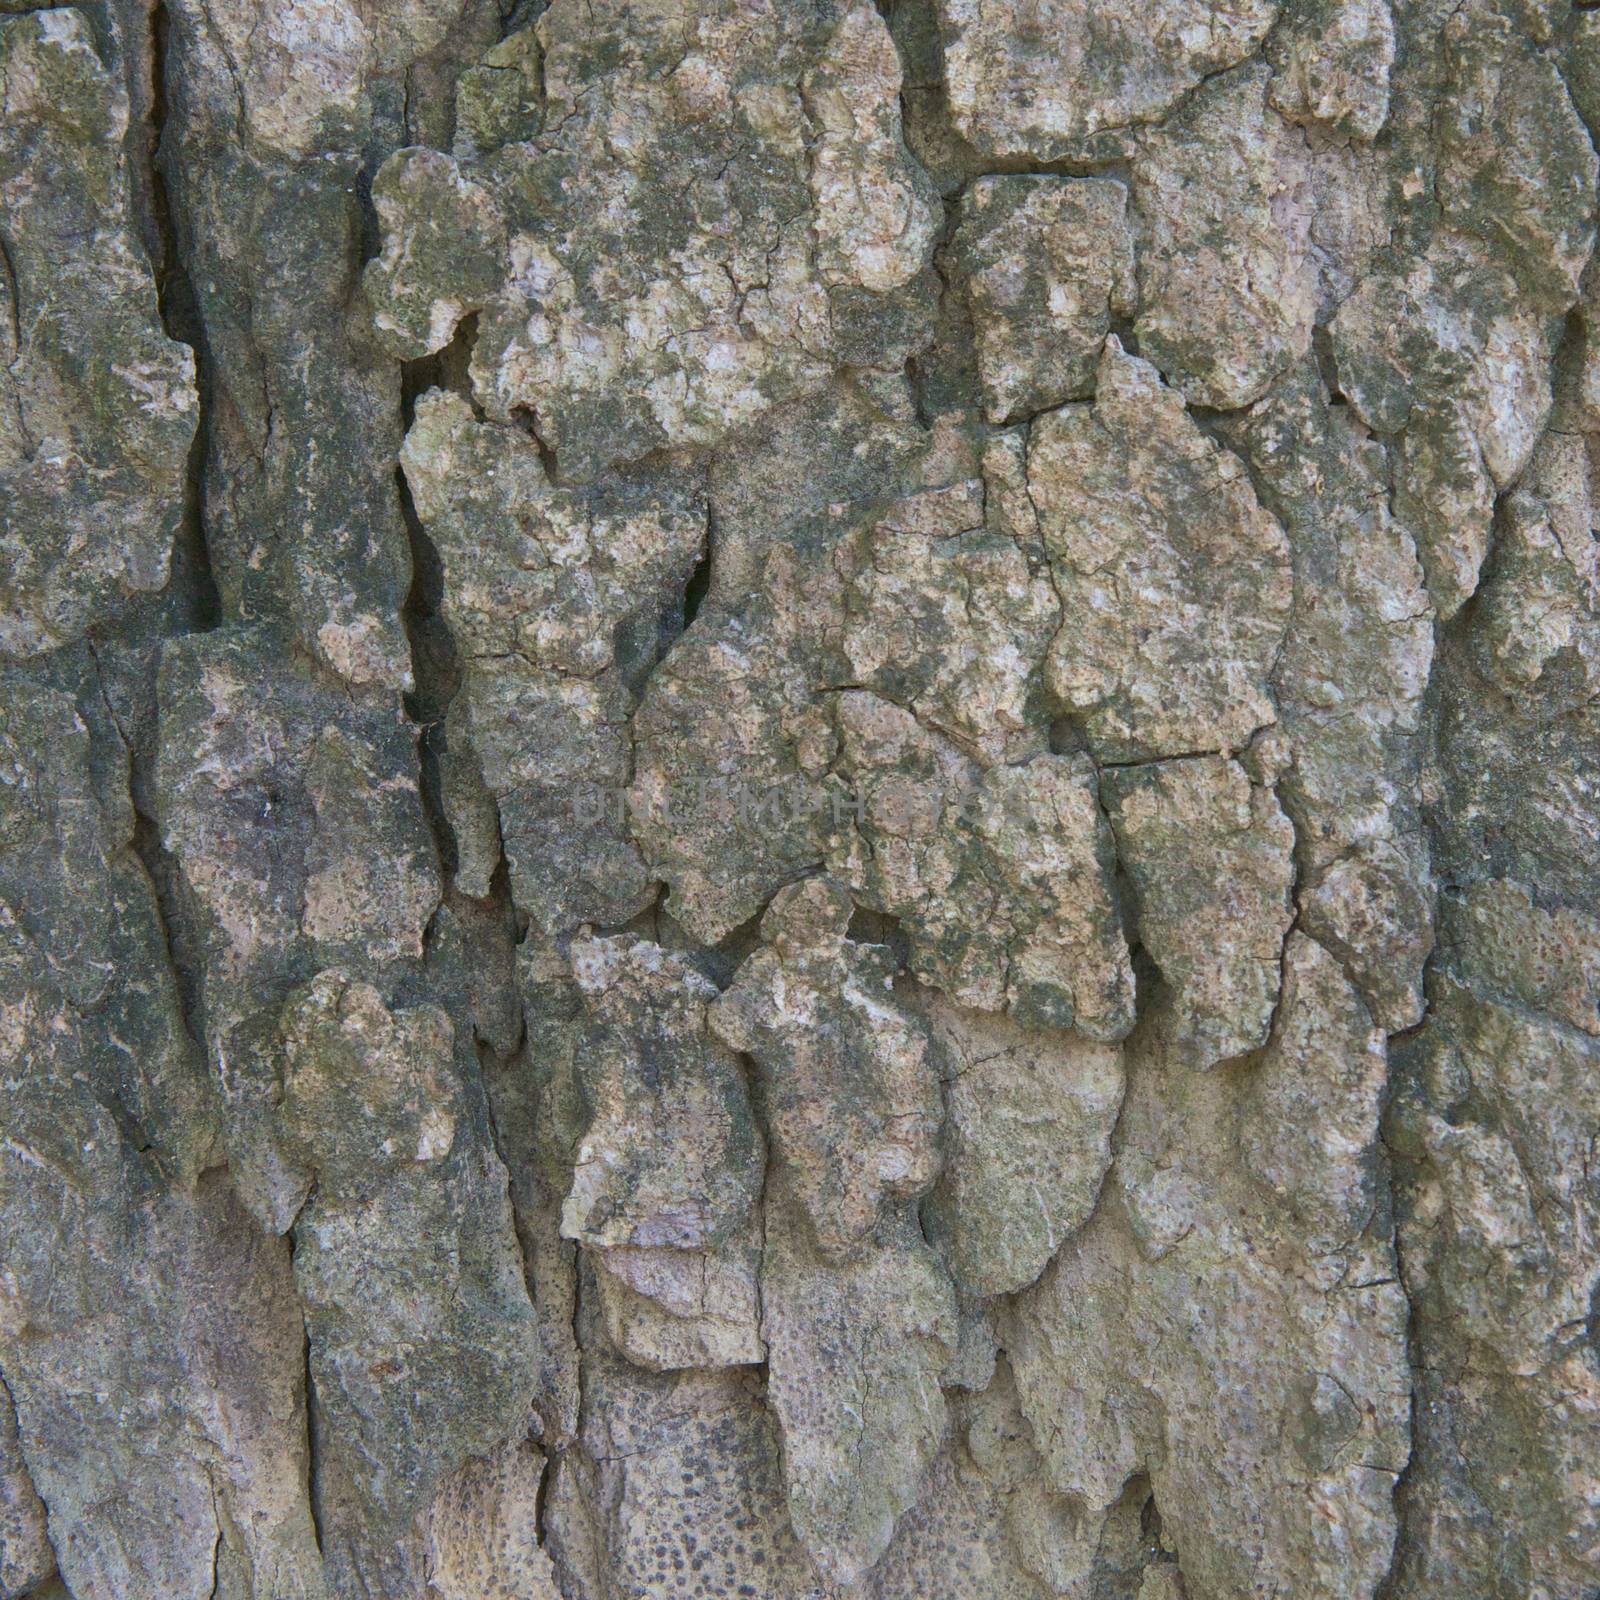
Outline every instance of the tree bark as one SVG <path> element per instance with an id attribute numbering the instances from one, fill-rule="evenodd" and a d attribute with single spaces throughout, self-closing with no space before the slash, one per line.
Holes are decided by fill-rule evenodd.
<path id="1" fill-rule="evenodd" d="M 37 10 L 2 0 L 0 37 L 0 1600 L 639 1600 L 683 1596 L 809 1600 L 1590 1600 L 1600 1589 L 1600 350 L 1593 321 L 1600 11 L 1553 0 L 552 0 L 90 0 Z"/>

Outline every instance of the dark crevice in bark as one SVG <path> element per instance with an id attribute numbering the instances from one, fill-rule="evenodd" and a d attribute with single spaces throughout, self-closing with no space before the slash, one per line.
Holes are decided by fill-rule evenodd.
<path id="1" fill-rule="evenodd" d="M 959 216 L 957 208 L 942 200 L 944 215 L 939 239 L 931 259 L 931 268 L 939 283 L 937 318 L 950 326 L 960 326 L 969 346 L 973 340 L 964 291 L 952 283 L 947 261 L 949 240 Z M 907 358 L 905 372 L 915 418 L 924 431 L 932 428 L 936 406 L 930 403 L 930 389 L 935 377 L 934 370 L 940 355 L 936 338 L 934 343 Z"/>
<path id="2" fill-rule="evenodd" d="M 211 1600 L 217 1600 L 221 1581 L 221 1558 L 224 1541 L 223 1519 L 214 1484 L 212 1484 L 212 1513 L 216 1528 L 211 1554 L 211 1581 L 208 1593 Z"/>
<path id="3" fill-rule="evenodd" d="M 186 596 L 187 632 L 214 630 L 222 620 L 221 597 L 213 573 L 204 528 L 205 475 L 216 381 L 198 300 L 180 242 L 164 165 L 172 156 L 167 148 L 171 23 L 165 0 L 158 0 L 150 13 L 151 99 L 147 137 L 140 142 L 148 166 L 145 186 L 151 211 L 150 227 L 160 252 L 154 262 L 159 315 L 168 337 L 191 347 L 196 366 L 197 425 L 186 463 L 182 511 L 173 554 L 173 584 Z"/>
<path id="4" fill-rule="evenodd" d="M 316 1407 L 309 1326 L 302 1311 L 301 1319 L 302 1341 L 302 1379 L 307 1459 L 306 1501 L 311 1521 L 313 1536 L 319 1555 L 325 1553 L 324 1534 L 319 1508 L 320 1460 L 320 1427 Z M 293 1276 L 297 1246 L 296 1231 L 292 1226 L 284 1236 L 290 1259 L 290 1271 Z M 315 1196 L 316 1186 L 315 1181 L 302 1204 L 299 1216 L 303 1217 Z"/>
<path id="5" fill-rule="evenodd" d="M 302 1317 L 303 1337 L 304 1386 L 304 1402 L 306 1414 L 307 1466 L 307 1504 L 311 1521 L 313 1536 L 319 1555 L 324 1553 L 324 1532 L 320 1510 L 320 1426 L 318 1421 L 312 1368 L 310 1335 Z"/>
<path id="6" fill-rule="evenodd" d="M 532 406 L 520 405 L 512 408 L 510 414 L 512 418 L 530 439 L 537 449 L 548 480 L 553 484 L 560 482 L 556 452 L 542 434 L 536 410 Z"/>
<path id="7" fill-rule="evenodd" d="M 502 852 L 493 872 L 488 900 L 475 900 L 458 889 L 459 845 L 445 805 L 441 757 L 448 757 L 444 719 L 460 685 L 462 668 L 455 640 L 443 616 L 446 577 L 442 560 L 417 511 L 402 466 L 395 465 L 396 490 L 411 552 L 412 581 L 401 615 L 411 647 L 413 687 L 404 697 L 405 710 L 418 728 L 419 790 L 439 863 L 444 895 L 430 927 L 448 910 L 466 947 L 467 992 L 462 998 L 472 1018 L 474 1052 L 490 1141 L 506 1177 L 524 1271 L 531 1281 L 532 1256 L 516 1201 L 516 1153 L 507 1143 L 495 1112 L 493 1085 L 499 1076 L 527 1071 L 527 1019 L 518 986 L 515 950 L 527 927 L 513 902 L 507 860 Z M 470 396 L 469 364 L 478 326 L 476 315 L 463 319 L 450 345 L 435 355 L 403 366 L 400 397 L 402 434 L 414 424 L 416 399 L 429 388 L 442 387 Z M 496 990 L 515 1017 L 516 1040 L 504 1055 L 482 1034 L 478 1001 L 495 1006 L 493 995 L 473 990 L 477 981 L 491 987 L 501 973 L 510 991 Z M 540 1544 L 548 1464 L 540 1486 L 536 1515 Z"/>
<path id="8" fill-rule="evenodd" d="M 1432 914 L 1434 944 L 1423 966 L 1424 1013 L 1417 1023 L 1386 1038 L 1387 1074 L 1379 1117 L 1378 1140 L 1388 1192 L 1399 1288 L 1407 1303 L 1406 1337 L 1407 1359 L 1411 1375 L 1409 1399 L 1409 1454 L 1394 1483 L 1393 1502 L 1396 1518 L 1396 1536 L 1388 1570 L 1374 1591 L 1374 1600 L 1401 1600 L 1404 1568 L 1413 1547 L 1426 1548 L 1425 1532 L 1413 1529 L 1412 1488 L 1421 1472 L 1423 1381 L 1427 1366 L 1417 1306 L 1406 1281 L 1407 1231 L 1400 1196 L 1400 1158 L 1390 1138 L 1390 1118 L 1397 1087 L 1397 1065 L 1410 1072 L 1410 1058 L 1420 1051 L 1432 1021 L 1432 1001 L 1426 998 L 1430 980 L 1439 959 L 1438 924 L 1443 895 L 1455 885 L 1440 878 L 1438 866 L 1444 824 L 1434 803 L 1425 794 L 1418 803 L 1418 819 L 1427 847 L 1435 891 Z M 1448 621 L 1434 623 L 1432 655 L 1422 697 L 1419 759 L 1423 770 L 1438 770 L 1442 759 L 1440 720 L 1445 681 L 1464 664 L 1481 693 L 1489 689 L 1499 701 L 1498 714 L 1514 717 L 1518 709 L 1471 668 L 1468 641 L 1478 614 L 1482 583 L 1494 560 L 1493 535 L 1480 572 L 1479 587 Z M 1392 512 L 1396 451 L 1388 440 L 1388 496 Z M 1336 378 L 1331 353 L 1323 374 L 1330 387 Z M 1582 337 L 1569 324 L 1566 338 Z"/>
<path id="9" fill-rule="evenodd" d="M 431 373 L 431 383 L 451 391 L 469 404 L 477 421 L 484 422 L 487 416 L 474 391 L 471 373 L 471 363 L 479 335 L 480 313 L 475 311 L 465 316 L 458 325 L 449 344 L 433 357 L 408 365 L 407 372 L 415 377 L 426 371 Z"/>
<path id="10" fill-rule="evenodd" d="M 362 269 L 379 255 L 381 247 L 381 232 L 375 206 L 372 199 L 372 179 L 377 165 L 381 163 L 382 152 L 366 159 L 354 175 L 353 182 L 360 218 L 358 257 Z M 360 273 L 352 274 L 352 288 L 360 284 Z"/>
<path id="11" fill-rule="evenodd" d="M 882 946 L 889 949 L 897 970 L 905 970 L 909 963 L 909 939 L 903 928 L 899 917 L 856 904 L 847 928 L 846 937 L 854 942 Z"/>
<path id="12" fill-rule="evenodd" d="M 461 667 L 456 645 L 442 614 L 445 579 L 442 561 L 418 514 L 402 466 L 395 465 L 396 490 L 409 545 L 413 578 L 402 611 L 402 619 L 411 645 L 413 686 L 405 698 L 407 713 L 421 726 L 424 764 L 434 754 L 432 738 L 459 687 Z M 454 388 L 463 380 L 476 332 L 476 317 L 465 318 L 450 346 L 434 355 L 406 364 L 402 369 L 400 400 L 402 435 L 413 425 L 418 396 L 433 388 Z"/>
<path id="13" fill-rule="evenodd" d="M 412 568 L 412 581 L 402 609 L 402 621 L 411 644 L 413 684 L 404 697 L 408 715 L 426 731 L 439 727 L 459 686 L 461 667 L 454 639 L 441 614 L 444 579 L 442 562 L 418 515 L 402 468 L 395 468 L 396 492 L 408 536 Z"/>
<path id="14" fill-rule="evenodd" d="M 203 956 L 196 945 L 179 899 L 179 868 L 163 845 L 157 823 L 136 808 L 132 845 L 150 880 L 156 904 L 156 916 L 175 984 L 185 1029 L 202 1059 L 206 1056 L 204 1021 Z"/>
<path id="15" fill-rule="evenodd" d="M 549 1530 L 547 1521 L 556 1464 L 555 1455 L 547 1454 L 544 1458 L 544 1463 L 536 1490 L 534 1504 L 534 1528 L 536 1541 L 541 1549 L 547 1548 Z"/>
<path id="16" fill-rule="evenodd" d="M 685 584 L 682 605 L 682 631 L 687 631 L 697 618 L 710 587 L 712 574 L 712 556 L 711 541 L 708 533 L 705 548 Z"/>
<path id="17" fill-rule="evenodd" d="M 0 270 L 4 275 L 7 285 L 11 315 L 11 326 L 13 349 L 20 356 L 23 345 L 20 296 L 18 280 L 10 247 L 3 231 L 0 231 Z"/>
<path id="18" fill-rule="evenodd" d="M 460 685 L 461 665 L 455 642 L 442 613 L 445 590 L 444 565 L 418 514 L 402 467 L 396 464 L 395 481 L 412 560 L 412 582 L 401 615 L 411 647 L 413 687 L 404 698 L 405 709 L 418 728 L 419 789 L 439 863 L 444 896 L 430 928 L 448 911 L 465 946 L 467 992 L 461 998 L 470 1016 L 483 1110 L 491 1144 L 506 1176 L 524 1273 L 531 1279 L 533 1257 L 525 1223 L 516 1202 L 516 1152 L 508 1145 L 495 1110 L 494 1084 L 506 1074 L 526 1072 L 527 1020 L 517 983 L 514 951 L 521 930 L 511 893 L 507 863 L 502 853 L 493 872 L 488 901 L 473 900 L 458 889 L 459 847 L 444 801 L 441 756 L 448 758 L 444 718 Z M 467 371 L 476 330 L 476 316 L 463 320 L 450 347 L 403 367 L 400 396 L 402 433 L 413 426 L 418 395 L 436 386 L 469 393 Z M 504 1055 L 482 1034 L 480 1004 L 497 1006 L 493 994 L 474 990 L 481 981 L 515 1013 L 516 1040 Z M 535 1522 L 542 1545 L 544 1504 L 550 1466 L 547 1462 L 536 1505 Z M 511 994 L 494 987 L 502 974 Z"/>
<path id="19" fill-rule="evenodd" d="M 511 4 L 502 4 L 500 8 L 500 30 L 502 39 L 524 28 L 533 26 L 549 7 L 550 0 L 511 0 Z"/>
<path id="20" fill-rule="evenodd" d="M 1409 1452 L 1392 1488 L 1397 1530 L 1388 1569 L 1374 1590 L 1374 1600 L 1400 1600 L 1399 1576 L 1409 1537 L 1409 1488 L 1414 1474 L 1419 1470 L 1420 1442 L 1420 1383 L 1424 1367 L 1416 1306 L 1406 1285 L 1404 1238 L 1397 1205 L 1396 1155 L 1387 1138 L 1386 1121 L 1394 1090 L 1394 1051 L 1397 1041 L 1419 1033 L 1425 1022 L 1405 1035 L 1391 1035 L 1388 1042 L 1389 1069 L 1379 1116 L 1378 1140 L 1393 1232 L 1398 1287 L 1407 1304 L 1406 1335 L 1407 1361 L 1411 1376 L 1408 1399 Z"/>
<path id="21" fill-rule="evenodd" d="M 1386 1038 L 1386 1075 L 1378 1117 L 1377 1140 L 1392 1226 L 1398 1288 L 1406 1302 L 1406 1350 L 1410 1379 L 1408 1401 L 1408 1455 L 1394 1482 L 1393 1499 L 1396 1521 L 1395 1541 L 1387 1571 L 1374 1590 L 1374 1600 L 1401 1600 L 1400 1574 L 1412 1539 L 1410 1487 L 1421 1468 L 1421 1386 L 1425 1365 L 1417 1307 L 1407 1284 L 1406 1263 L 1407 1240 L 1400 1202 L 1398 1157 L 1389 1137 L 1389 1118 L 1395 1095 L 1397 1053 L 1417 1047 L 1430 1025 L 1432 1004 L 1429 1000 L 1419 1022 Z M 1441 631 L 1436 625 L 1434 653 L 1424 699 L 1425 708 L 1424 733 L 1429 750 L 1423 759 L 1432 762 L 1436 748 L 1435 712 L 1440 673 Z M 1439 950 L 1435 927 L 1435 946 L 1423 966 L 1424 993 Z M 1424 805 L 1423 827 L 1430 840 L 1430 852 L 1437 846 L 1437 831 L 1428 819 Z"/>
<path id="22" fill-rule="evenodd" d="M 197 347 L 201 332 L 197 304 L 179 246 L 169 190 L 161 164 L 167 153 L 162 150 L 169 110 L 167 77 L 169 67 L 171 20 L 165 0 L 157 0 L 150 12 L 150 106 L 146 131 L 140 141 L 141 153 L 146 163 L 146 191 L 151 209 L 150 231 L 157 253 L 154 263 L 159 313 L 168 336 Z"/>
<path id="23" fill-rule="evenodd" d="M 1082 726 L 1082 717 L 1071 713 L 1055 716 L 1050 723 L 1048 733 L 1048 747 L 1051 753 L 1059 755 L 1088 754 L 1088 742 Z"/>
<path id="24" fill-rule="evenodd" d="M 139 768 L 153 763 L 155 752 L 139 747 L 132 730 L 124 726 L 106 689 L 104 669 L 92 637 L 88 648 L 95 675 L 95 686 L 112 729 L 126 752 L 130 774 L 129 800 L 134 830 L 126 842 L 143 866 L 154 899 L 156 921 L 176 990 L 185 1031 L 203 1060 L 205 1056 L 203 1018 L 203 960 L 182 907 L 178 867 L 162 842 L 159 827 L 140 802 L 153 786 Z"/>
<path id="25" fill-rule="evenodd" d="M 1121 315 L 1112 315 L 1108 321 L 1108 334 L 1115 337 L 1126 354 L 1136 357 L 1140 355 L 1140 345 L 1134 318 Z"/>
<path id="26" fill-rule="evenodd" d="M 1331 403 L 1338 404 L 1346 403 L 1346 398 L 1340 383 L 1331 330 L 1327 322 L 1317 323 L 1312 332 L 1312 351 L 1323 383 Z"/>
<path id="27" fill-rule="evenodd" d="M 563 1240 L 566 1247 L 565 1259 L 569 1264 L 572 1301 L 570 1319 L 572 1349 L 576 1356 L 576 1370 L 572 1377 L 575 1392 L 573 1437 L 559 1441 L 558 1454 L 570 1450 L 580 1454 L 586 1453 L 583 1441 L 586 1408 L 588 1400 L 588 1375 L 584 1358 L 586 1353 L 583 1335 L 585 1273 L 582 1252 L 575 1244 Z"/>
<path id="28" fill-rule="evenodd" d="M 664 885 L 659 920 L 667 925 L 661 932 L 668 935 L 664 943 L 692 950 L 697 963 L 719 988 L 727 988 L 741 964 L 761 945 L 760 925 L 766 910 L 765 906 L 732 930 L 713 946 L 703 946 L 682 931 L 672 916 Z"/>

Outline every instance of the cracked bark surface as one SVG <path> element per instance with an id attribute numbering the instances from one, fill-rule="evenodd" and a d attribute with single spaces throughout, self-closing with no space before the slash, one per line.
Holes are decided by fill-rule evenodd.
<path id="1" fill-rule="evenodd" d="M 0 1600 L 1591 1600 L 1600 1589 L 1600 371 L 1596 226 L 1600 11 L 1554 0 L 760 0 L 0 0 Z"/>

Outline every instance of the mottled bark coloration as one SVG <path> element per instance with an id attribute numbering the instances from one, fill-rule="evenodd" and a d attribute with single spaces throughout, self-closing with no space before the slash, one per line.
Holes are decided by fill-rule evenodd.
<path id="1" fill-rule="evenodd" d="M 1595 250 L 1600 9 L 1561 0 L 74 0 L 0 8 L 0 1600 L 1593 1600 L 1600 1592 L 1600 275 Z"/>

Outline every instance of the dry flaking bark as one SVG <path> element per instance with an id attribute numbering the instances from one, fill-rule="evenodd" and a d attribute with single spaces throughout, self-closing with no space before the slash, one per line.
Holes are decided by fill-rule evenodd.
<path id="1" fill-rule="evenodd" d="M 93 0 L 0 4 L 0 1600 L 1455 1600 L 1593 1600 L 1600 1578 L 1600 269 L 1594 269 L 1600 19 L 1568 0 L 764 0 Z"/>

